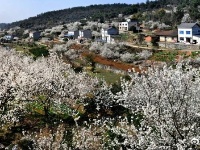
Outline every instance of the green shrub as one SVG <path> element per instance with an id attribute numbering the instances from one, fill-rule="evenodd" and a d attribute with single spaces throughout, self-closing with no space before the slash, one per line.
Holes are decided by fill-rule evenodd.
<path id="1" fill-rule="evenodd" d="M 158 52 L 153 55 L 155 56 L 153 56 L 156 61 L 162 61 L 167 62 L 174 61 L 176 57 L 178 54 L 178 52 L 176 51 L 160 51 L 162 52 Z"/>
<path id="2" fill-rule="evenodd" d="M 36 48 L 32 48 L 28 51 L 32 54 L 33 54 L 34 59 L 38 59 L 37 58 L 42 56 L 47 57 L 49 55 L 49 51 L 45 48 L 47 47 L 38 47 Z"/>
<path id="3" fill-rule="evenodd" d="M 191 57 L 194 58 L 198 56 L 199 56 L 200 52 L 200 51 L 195 51 L 191 53 Z"/>

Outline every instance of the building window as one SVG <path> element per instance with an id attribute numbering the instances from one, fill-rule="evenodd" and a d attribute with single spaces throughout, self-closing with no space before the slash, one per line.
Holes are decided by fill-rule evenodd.
<path id="1" fill-rule="evenodd" d="M 180 37 L 180 41 L 184 41 L 184 37 Z"/>
<path id="2" fill-rule="evenodd" d="M 190 31 L 186 31 L 186 33 L 188 36 L 191 32 Z"/>
<path id="3" fill-rule="evenodd" d="M 184 31 L 179 31 L 179 34 L 184 34 Z"/>

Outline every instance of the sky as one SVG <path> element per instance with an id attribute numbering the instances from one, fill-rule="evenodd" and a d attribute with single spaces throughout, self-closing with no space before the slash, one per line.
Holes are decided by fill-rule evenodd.
<path id="1" fill-rule="evenodd" d="M 80 6 L 88 6 L 94 4 L 104 4 L 121 3 L 134 4 L 139 3 L 146 2 L 146 0 L 0 0 L 1 1 L 0 6 L 0 23 L 9 23 L 25 19 L 32 17 L 45 12 L 50 11 L 63 9 L 70 8 Z"/>

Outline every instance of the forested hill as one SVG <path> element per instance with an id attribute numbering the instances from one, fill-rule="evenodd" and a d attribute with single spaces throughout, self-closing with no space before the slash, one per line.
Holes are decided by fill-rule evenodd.
<path id="1" fill-rule="evenodd" d="M 88 6 L 84 7 L 77 7 L 60 10 L 43 13 L 33 17 L 20 21 L 15 22 L 7 25 L 8 28 L 16 26 L 19 26 L 23 28 L 46 28 L 61 24 L 77 21 L 79 21 L 86 18 L 87 20 L 104 22 L 106 20 L 110 20 L 118 16 L 118 14 L 129 15 L 131 15 L 137 13 L 142 13 L 148 11 L 153 12 L 154 10 L 158 10 L 162 8 L 166 8 L 169 7 L 172 9 L 177 6 L 178 11 L 181 11 L 182 13 L 180 13 L 174 14 L 174 17 L 178 17 L 181 18 L 184 12 L 188 12 L 192 20 L 195 20 L 200 19 L 200 8 L 197 6 L 200 6 L 200 0 L 158 0 L 150 1 L 152 0 L 147 0 L 146 3 L 140 3 L 131 5 L 129 4 L 119 4 L 121 3 L 115 4 L 93 5 Z M 176 21 L 173 20 L 169 20 L 169 17 L 167 16 L 168 20 L 172 23 Z M 146 16 L 145 18 L 144 16 L 143 20 L 148 21 Z"/>
<path id="2" fill-rule="evenodd" d="M 177 7 L 178 10 L 183 11 L 187 13 L 189 13 L 190 16 L 192 20 L 195 20 L 200 19 L 200 0 L 157 0 L 153 1 L 147 0 L 145 5 L 147 6 L 147 9 L 164 8 L 169 7 L 167 6 L 173 7 Z"/>
<path id="3" fill-rule="evenodd" d="M 55 11 L 48 12 L 40 14 L 34 17 L 31 17 L 25 20 L 15 22 L 9 25 L 9 27 L 18 26 L 25 28 L 39 27 L 44 28 L 57 25 L 58 24 L 66 23 L 71 22 L 78 21 L 82 19 L 92 20 L 97 21 L 97 20 L 102 21 L 110 19 L 117 16 L 122 13 L 125 15 L 132 14 L 136 12 L 137 10 L 136 8 L 129 4 L 106 4 L 104 5 L 92 5 L 84 7 L 77 7 L 71 8 Z"/>

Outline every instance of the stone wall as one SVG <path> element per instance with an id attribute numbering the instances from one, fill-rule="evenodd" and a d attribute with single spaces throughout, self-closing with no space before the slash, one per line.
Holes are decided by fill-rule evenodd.
<path id="1" fill-rule="evenodd" d="M 171 43 L 159 42 L 158 44 L 160 48 L 175 49 L 179 50 L 183 49 L 188 50 L 200 50 L 200 45 L 185 44 L 179 43 Z"/>

